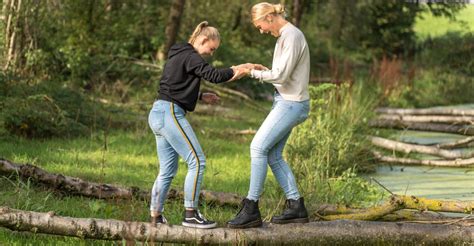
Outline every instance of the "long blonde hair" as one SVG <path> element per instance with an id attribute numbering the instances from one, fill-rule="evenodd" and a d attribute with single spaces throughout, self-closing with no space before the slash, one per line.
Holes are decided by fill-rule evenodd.
<path id="1" fill-rule="evenodd" d="M 281 4 L 273 4 L 266 2 L 262 2 L 253 6 L 251 10 L 252 21 L 254 22 L 261 19 L 265 18 L 268 14 L 275 15 L 279 15 L 284 18 L 286 17 L 286 12 L 285 7 Z"/>
<path id="2" fill-rule="evenodd" d="M 190 37 L 188 42 L 191 44 L 195 44 L 194 43 L 199 36 L 204 36 L 212 40 L 219 40 L 220 42 L 220 36 L 219 32 L 215 27 L 209 26 L 208 21 L 204 21 L 197 25 L 197 26 L 194 31 Z"/>

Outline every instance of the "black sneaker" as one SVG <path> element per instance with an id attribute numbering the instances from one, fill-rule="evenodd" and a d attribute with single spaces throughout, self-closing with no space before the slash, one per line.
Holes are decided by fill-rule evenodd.
<path id="1" fill-rule="evenodd" d="M 151 218 L 151 222 L 155 227 L 158 224 L 166 224 L 168 223 L 166 219 L 163 215 L 160 214 L 160 215 L 156 217 L 152 216 Z"/>
<path id="2" fill-rule="evenodd" d="M 207 220 L 198 210 L 186 210 L 184 213 L 184 219 L 182 223 L 183 226 L 188 227 L 204 229 L 209 229 L 217 227 L 217 223 L 216 222 Z"/>

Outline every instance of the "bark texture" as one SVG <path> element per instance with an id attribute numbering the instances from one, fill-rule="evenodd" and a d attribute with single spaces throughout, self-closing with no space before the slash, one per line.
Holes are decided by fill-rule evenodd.
<path id="1" fill-rule="evenodd" d="M 468 153 L 456 150 L 447 150 L 432 146 L 428 146 L 413 144 L 409 144 L 383 138 L 377 137 L 370 137 L 372 144 L 379 147 L 399 152 L 410 153 L 414 152 L 432 155 L 442 157 L 448 159 L 470 158 L 474 156 L 474 152 Z"/>
<path id="2" fill-rule="evenodd" d="M 342 220 L 336 221 L 312 222 L 304 224 L 279 225 L 271 224 L 266 224 L 261 228 L 240 230 L 225 228 L 219 228 L 208 230 L 193 229 L 180 226 L 159 225 L 155 227 L 151 223 L 134 222 L 106 219 L 82 218 L 75 218 L 58 216 L 51 212 L 45 213 L 17 210 L 6 207 L 0 207 L 0 226 L 13 230 L 85 238 L 108 240 L 125 240 L 157 242 L 203 244 L 256 244 L 310 244 L 339 245 L 343 244 L 354 245 L 379 244 L 383 243 L 398 244 L 411 244 L 415 241 L 419 244 L 468 244 L 474 242 L 474 227 L 466 227 L 454 225 L 436 224 L 425 224 L 357 221 Z"/>
<path id="3" fill-rule="evenodd" d="M 36 166 L 28 164 L 19 164 L 0 158 L 0 174 L 11 176 L 17 174 L 22 178 L 29 178 L 36 182 L 56 190 L 72 195 L 78 195 L 102 199 L 124 199 L 129 200 L 134 198 L 150 201 L 150 192 L 142 190 L 137 187 L 126 188 L 112 185 L 85 181 L 79 178 L 50 173 Z M 226 206 L 237 206 L 240 202 L 242 198 L 236 194 L 201 190 L 201 198 L 208 203 Z M 168 199 L 183 199 L 183 192 L 173 188 L 169 190 Z"/>

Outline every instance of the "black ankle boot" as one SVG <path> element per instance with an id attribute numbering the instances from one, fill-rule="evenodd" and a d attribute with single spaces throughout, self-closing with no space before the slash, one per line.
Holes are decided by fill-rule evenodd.
<path id="1" fill-rule="evenodd" d="M 286 200 L 286 207 L 282 215 L 272 217 L 271 222 L 274 223 L 278 224 L 295 223 L 305 223 L 309 222 L 308 214 L 304 204 L 304 199 L 302 198 L 297 199 L 299 200 L 294 200 L 290 199 Z"/>
<path id="2" fill-rule="evenodd" d="M 258 206 L 258 201 L 253 201 L 246 198 L 242 201 L 242 207 L 234 219 L 228 222 L 227 223 L 228 227 L 231 228 L 245 228 L 260 227 L 262 224 L 261 215 Z"/>

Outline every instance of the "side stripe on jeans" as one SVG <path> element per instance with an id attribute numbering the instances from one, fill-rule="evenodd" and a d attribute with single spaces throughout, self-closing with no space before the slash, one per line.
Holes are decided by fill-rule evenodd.
<path id="1" fill-rule="evenodd" d="M 197 161 L 197 168 L 194 186 L 192 198 L 193 198 L 193 202 L 195 200 L 197 185 L 199 175 L 200 167 L 200 161 L 197 155 L 194 147 L 188 137 L 179 123 L 174 112 L 174 104 L 172 103 L 170 103 L 171 108 L 171 112 L 174 120 L 179 130 L 183 136 L 184 138 L 191 148 L 193 154 Z"/>

